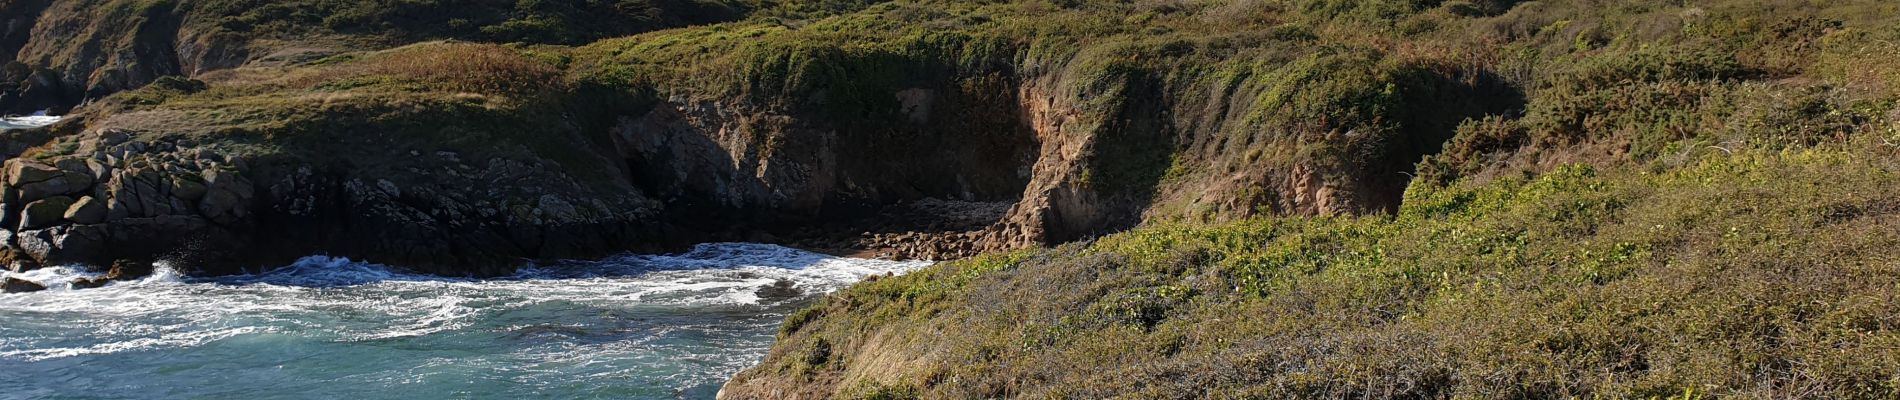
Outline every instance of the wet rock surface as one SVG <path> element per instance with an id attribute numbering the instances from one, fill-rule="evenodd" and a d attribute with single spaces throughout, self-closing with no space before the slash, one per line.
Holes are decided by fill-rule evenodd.
<path id="1" fill-rule="evenodd" d="M 772 284 L 761 287 L 754 294 L 762 299 L 773 300 L 790 299 L 803 295 L 803 290 L 799 288 L 791 280 L 780 279 Z"/>
<path id="2" fill-rule="evenodd" d="M 21 293 L 41 291 L 48 289 L 43 285 L 38 283 L 10 277 L 5 279 L 3 283 L 0 283 L 0 293 Z"/>

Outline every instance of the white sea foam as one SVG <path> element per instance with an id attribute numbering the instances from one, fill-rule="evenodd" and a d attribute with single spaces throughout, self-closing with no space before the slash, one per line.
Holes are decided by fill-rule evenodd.
<path id="1" fill-rule="evenodd" d="M 593 335 L 604 322 L 577 328 L 539 319 L 542 315 L 565 315 L 579 309 L 633 307 L 631 311 L 601 311 L 639 316 L 643 307 L 668 307 L 661 311 L 732 307 L 766 307 L 787 300 L 759 298 L 759 288 L 787 280 L 807 296 L 837 290 L 870 275 L 908 272 L 928 263 L 839 258 L 771 245 L 721 243 L 703 245 L 677 255 L 630 255 L 595 261 L 530 266 L 512 277 L 482 280 L 424 275 L 338 257 L 309 256 L 284 268 L 258 274 L 218 278 L 184 278 L 168 265 L 158 265 L 153 276 L 94 289 L 68 290 L 63 282 L 94 275 L 72 267 L 53 267 L 5 275 L 46 284 L 54 290 L 0 295 L 0 315 L 8 316 L 0 328 L 0 360 L 40 361 L 70 357 L 195 347 L 239 337 L 280 334 L 316 341 L 340 343 L 415 338 L 481 329 L 528 334 L 544 331 L 552 335 Z M 583 347 L 557 351 L 563 363 L 586 361 L 602 348 Z M 677 327 L 652 328 L 651 337 L 664 337 Z M 636 340 L 617 343 L 628 348 L 653 345 Z M 774 317 L 748 324 L 775 324 Z M 597 334 L 622 335 L 625 329 Z M 726 329 L 719 326 L 702 326 L 694 329 Z"/>
<path id="2" fill-rule="evenodd" d="M 45 286 L 49 290 L 66 290 L 70 289 L 72 281 L 97 276 L 97 274 L 86 271 L 84 268 L 71 266 L 54 266 L 18 273 L 8 272 L 0 273 L 0 278 L 14 278 L 29 281 Z"/>
<path id="3" fill-rule="evenodd" d="M 64 118 L 62 117 L 49 115 L 48 110 L 41 110 L 28 116 L 8 117 L 0 118 L 0 129 L 34 128 L 55 124 Z"/>

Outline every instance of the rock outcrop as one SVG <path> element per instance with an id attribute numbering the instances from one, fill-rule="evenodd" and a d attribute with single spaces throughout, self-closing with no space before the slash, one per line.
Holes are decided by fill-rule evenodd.
<path id="1" fill-rule="evenodd" d="M 980 252 L 1072 241 L 1119 230 L 1151 218 L 1181 218 L 1185 208 L 1235 218 L 1258 212 L 1321 214 L 1377 211 L 1395 205 L 1405 166 L 1451 127 L 1416 121 L 1311 127 L 1281 135 L 1311 135 L 1377 158 L 1342 164 L 1326 158 L 1274 159 L 1233 155 L 1285 150 L 1286 138 L 1238 148 L 1201 145 L 1253 122 L 1181 110 L 1196 105 L 1178 100 L 1205 88 L 1141 73 L 1086 78 L 1080 69 L 1057 59 L 1020 70 L 1003 69 L 893 82 L 879 99 L 859 101 L 861 120 L 837 119 L 836 109 L 800 93 L 719 98 L 681 95 L 591 116 L 537 117 L 512 108 L 417 110 L 371 105 L 364 115 L 341 113 L 236 129 L 258 136 L 327 128 L 322 135 L 291 135 L 265 144 L 198 126 L 166 111 L 99 110 L 83 114 L 79 133 L 49 138 L 42 151 L 6 161 L 0 177 L 0 221 L 5 245 L 41 264 L 167 259 L 211 275 L 281 264 L 301 255 L 324 252 L 449 274 L 501 275 L 527 260 L 591 257 L 624 250 L 653 250 L 697 240 L 757 240 L 792 242 L 816 236 L 845 238 L 815 247 L 868 247 L 893 258 L 955 259 Z M 532 134 L 446 124 L 444 133 L 470 128 L 490 141 L 421 142 L 407 136 L 413 120 L 433 121 L 445 115 L 467 115 L 546 130 Z M 979 204 L 1012 204 L 980 213 L 943 213 L 879 224 L 845 223 L 816 234 L 804 228 L 821 221 L 888 220 L 890 207 L 933 199 Z M 1459 96 L 1483 89 L 1468 78 L 1423 76 L 1430 92 Z M 1352 144 L 1354 130 L 1395 130 L 1420 142 Z M 1485 111 L 1481 104 L 1453 101 L 1439 113 L 1455 117 Z M 1179 170 L 1180 159 L 1203 159 L 1222 170 Z M 1258 95 L 1242 91 L 1214 97 L 1214 102 L 1244 102 Z M 583 129 L 589 119 L 611 119 L 599 132 Z"/>
<path id="2" fill-rule="evenodd" d="M 533 50 L 461 43 L 428 43 L 313 60 L 335 49 L 298 56 L 226 36 L 231 28 L 198 24 L 199 3 L 128 4 L 72 0 L 2 3 L 41 16 L 0 36 L 27 68 L 20 77 L 58 81 L 66 101 L 146 85 L 78 109 L 73 122 L 8 139 L 0 190 L 0 242 L 25 262 L 106 265 L 116 261 L 168 259 L 210 275 L 271 266 L 318 251 L 447 274 L 499 275 L 528 260 L 592 257 L 625 250 L 655 250 L 698 240 L 762 240 L 827 248 L 868 247 L 885 256 L 950 259 L 982 252 L 1086 239 L 1157 219 L 1232 219 L 1258 214 L 1338 214 L 1391 210 L 1414 163 L 1448 138 L 1457 121 L 1511 107 L 1512 94 L 1481 72 L 1353 50 L 1314 52 L 1298 63 L 1227 65 L 1252 79 L 1219 79 L 1179 58 L 1135 66 L 1109 49 L 1034 53 L 1021 44 L 952 36 L 922 52 L 760 47 L 757 64 L 721 87 L 644 69 L 631 82 L 591 68 L 656 64 L 651 60 L 624 60 L 595 49 Z M 934 200 L 987 205 L 982 218 L 889 218 L 891 211 Z M 1320 107 L 1290 106 L 1287 95 L 1338 102 Z M 481 69 L 467 74 L 440 74 L 443 68 Z M 106 24 L 109 15 L 131 23 Z"/>
<path id="3" fill-rule="evenodd" d="M 119 260 L 170 260 L 197 273 L 220 274 L 279 264 L 298 256 L 322 252 L 362 257 L 445 274 L 497 275 L 510 271 L 524 259 L 592 256 L 627 248 L 634 222 L 652 220 L 651 206 L 632 193 L 609 200 L 576 197 L 573 187 L 532 195 L 517 194 L 576 183 L 517 160 L 499 159 L 463 163 L 450 151 L 418 157 L 416 164 L 440 168 L 398 167 L 415 173 L 398 185 L 388 177 L 361 176 L 366 170 L 332 170 L 274 159 L 282 154 L 238 155 L 217 145 L 179 137 L 139 138 L 132 132 L 105 127 L 71 139 L 72 154 L 7 160 L 0 179 L 1 238 L 35 264 L 112 265 Z"/>

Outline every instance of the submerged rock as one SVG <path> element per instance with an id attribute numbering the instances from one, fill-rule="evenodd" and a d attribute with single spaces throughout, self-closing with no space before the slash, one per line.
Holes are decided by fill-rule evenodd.
<path id="1" fill-rule="evenodd" d="M 128 260 L 119 260 L 114 262 L 112 267 L 103 275 L 87 278 L 76 278 L 70 282 L 72 289 L 86 289 L 102 287 L 112 282 L 134 280 L 151 275 L 155 269 L 150 263 L 145 263 Z"/>
<path id="2" fill-rule="evenodd" d="M 803 290 L 797 287 L 795 282 L 785 279 L 780 279 L 769 285 L 762 286 L 754 293 L 762 299 L 773 300 L 779 300 L 793 298 L 803 295 Z"/>
<path id="3" fill-rule="evenodd" d="M 73 289 L 89 289 L 102 287 L 111 282 L 111 280 L 100 277 L 94 277 L 92 278 L 76 278 L 69 283 Z"/>

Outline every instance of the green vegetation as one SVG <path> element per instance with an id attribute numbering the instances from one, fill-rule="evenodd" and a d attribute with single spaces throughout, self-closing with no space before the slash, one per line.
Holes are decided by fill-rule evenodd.
<path id="1" fill-rule="evenodd" d="M 336 138 L 369 137 L 392 149 L 449 146 L 477 157 L 540 155 L 604 183 L 611 175 L 589 147 L 616 118 L 643 113 L 662 98 L 735 103 L 837 127 L 841 143 L 901 143 L 916 139 L 892 93 L 927 87 L 1015 107 L 1034 101 L 1073 108 L 1063 132 L 1092 135 L 1078 185 L 1146 206 L 1146 226 L 1090 242 L 978 257 L 860 284 L 790 317 L 766 363 L 737 380 L 801 393 L 863 398 L 1288 398 L 1501 398 L 1900 397 L 1900 221 L 1900 62 L 1900 5 L 1880 0 L 1784 1 L 1237 0 L 1019 1 L 794 2 L 704 7 L 754 11 L 746 20 L 600 40 L 586 17 L 632 18 L 598 11 L 628 2 L 529 2 L 468 6 L 482 18 L 440 11 L 437 3 L 212 3 L 231 32 L 367 29 L 386 36 L 532 42 L 543 45 L 435 43 L 208 74 L 202 83 L 173 79 L 113 97 L 94 108 L 123 127 L 249 143 L 295 144 L 310 157 L 363 146 Z M 1389 204 L 1368 198 L 1370 215 L 1301 217 L 1271 200 L 1305 188 L 1269 184 L 1301 169 L 1389 190 Z M 384 23 L 410 15 L 453 19 L 432 31 Z"/>
<path id="2" fill-rule="evenodd" d="M 145 87 L 108 98 L 86 111 L 103 117 L 108 125 L 155 137 L 172 136 L 225 143 L 234 156 L 270 155 L 291 162 L 330 168 L 350 167 L 364 174 L 405 183 L 435 179 L 399 172 L 413 167 L 411 151 L 452 151 L 467 159 L 551 160 L 566 174 L 610 192 L 622 179 L 617 171 L 599 167 L 610 164 L 563 114 L 581 100 L 571 98 L 559 61 L 532 51 L 491 44 L 427 42 L 381 51 L 343 54 L 291 67 L 246 68 L 212 73 L 202 81 L 165 78 Z M 60 147 L 51 146 L 39 152 L 60 153 Z"/>
<path id="3" fill-rule="evenodd" d="M 789 326 L 773 356 L 756 374 L 801 369 L 797 352 L 813 340 L 828 340 L 831 358 L 873 357 L 855 348 L 922 358 L 914 363 L 818 366 L 805 374 L 866 373 L 872 381 L 844 385 L 916 385 L 928 397 L 1202 398 L 1371 397 L 1545 398 L 1550 397 L 1661 398 L 1687 393 L 1745 397 L 1890 398 L 1900 392 L 1894 288 L 1900 284 L 1898 207 L 1900 181 L 1888 146 L 1859 142 L 1802 150 L 1706 154 L 1666 173 L 1569 166 L 1532 178 L 1502 178 L 1481 186 L 1415 186 L 1397 216 L 1259 219 L 1212 225 L 1159 224 L 1080 245 L 949 263 L 906 276 L 860 284 L 799 315 L 824 315 Z"/>
<path id="4" fill-rule="evenodd" d="M 579 44 L 609 37 L 622 36 L 661 28 L 726 21 L 740 18 L 756 4 L 710 0 L 585 0 L 581 1 L 503 0 L 456 1 L 426 0 L 212 0 L 183 2 L 191 23 L 209 27 L 211 31 L 275 39 L 293 39 L 322 34 L 372 35 L 407 40 L 443 39 L 450 38 L 497 42 Z"/>
<path id="5" fill-rule="evenodd" d="M 1261 216 L 1159 203 L 1165 220 L 1087 243 L 945 263 L 910 275 L 862 283 L 794 316 L 766 364 L 739 377 L 733 386 L 780 389 L 820 396 L 962 398 L 1574 398 L 1891 398 L 1900 395 L 1900 334 L 1891 302 L 1896 285 L 1895 146 L 1900 110 L 1894 55 L 1900 6 L 1873 1 L 1795 2 L 1440 2 L 1310 1 L 1007 3 L 897 2 L 789 28 L 768 24 L 666 32 L 592 45 L 644 70 L 629 75 L 681 77 L 656 86 L 756 95 L 759 82 L 827 82 L 800 67 L 827 51 L 932 60 L 930 68 L 969 72 L 1000 58 L 1025 76 L 1059 76 L 1106 132 L 1125 132 L 1140 101 L 1164 101 L 1175 114 L 1228 115 L 1217 136 L 1178 145 L 1151 163 L 1122 153 L 1098 167 L 1153 169 L 1151 174 L 1090 170 L 1087 181 L 1133 174 L 1207 198 L 1210 178 L 1283 165 L 1310 164 L 1363 174 L 1414 171 L 1412 154 L 1426 154 L 1394 214 L 1326 217 Z M 1454 104 L 1472 90 L 1506 96 L 1492 104 Z M 788 87 L 825 90 L 836 85 L 804 83 Z M 921 43 L 949 43 L 937 51 L 918 51 Z M 639 61 L 678 56 L 689 63 Z"/>

